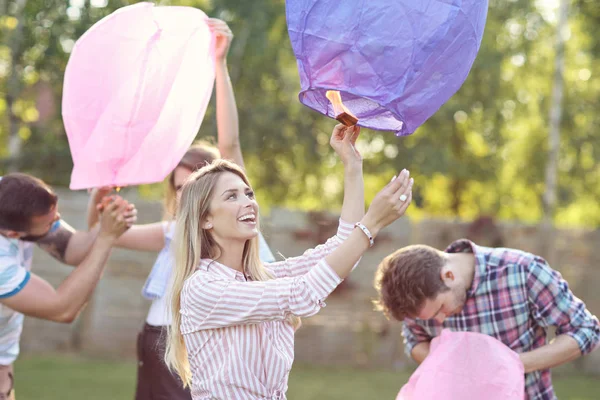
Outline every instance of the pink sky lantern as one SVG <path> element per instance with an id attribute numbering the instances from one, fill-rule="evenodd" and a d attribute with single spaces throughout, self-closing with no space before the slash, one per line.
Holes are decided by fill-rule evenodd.
<path id="1" fill-rule="evenodd" d="M 413 374 L 407 384 L 403 386 L 396 400 L 454 400 L 477 399 L 495 400 L 518 399 L 524 399 L 524 368 L 518 354 L 493 337 L 479 333 L 469 332 L 453 332 L 445 329 L 440 336 L 432 339 L 430 353 L 425 360 Z"/>
<path id="2" fill-rule="evenodd" d="M 74 164 L 70 186 L 73 190 L 105 186 L 117 187 L 162 181 L 175 167 L 196 136 L 211 96 L 214 82 L 214 56 L 212 35 L 206 22 L 208 18 L 202 11 L 189 7 L 156 7 L 150 3 L 140 3 L 117 10 L 92 26 L 77 42 L 71 54 L 64 78 L 62 113 Z"/>

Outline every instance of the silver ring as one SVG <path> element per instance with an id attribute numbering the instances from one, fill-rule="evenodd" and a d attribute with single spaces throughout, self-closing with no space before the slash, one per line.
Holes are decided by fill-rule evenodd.
<path id="1" fill-rule="evenodd" d="M 404 194 L 402 194 L 399 198 L 400 201 L 405 202 L 407 200 L 407 196 Z"/>

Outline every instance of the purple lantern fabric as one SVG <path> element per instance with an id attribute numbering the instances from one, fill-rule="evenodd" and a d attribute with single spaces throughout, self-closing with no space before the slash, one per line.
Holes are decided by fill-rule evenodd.
<path id="1" fill-rule="evenodd" d="M 304 105 L 331 117 L 335 117 L 332 106 L 326 96 L 328 90 L 339 91 L 346 107 L 359 118 L 359 125 L 372 129 L 395 131 L 398 136 L 411 134 L 430 117 L 461 87 L 468 75 L 480 46 L 487 16 L 488 0 L 359 0 L 286 0 L 288 30 L 293 50 L 296 55 L 301 84 L 300 100 Z"/>

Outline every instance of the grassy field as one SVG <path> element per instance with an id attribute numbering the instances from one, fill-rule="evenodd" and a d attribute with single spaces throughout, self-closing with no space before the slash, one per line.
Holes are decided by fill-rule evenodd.
<path id="1" fill-rule="evenodd" d="M 135 362 L 112 362 L 69 357 L 52 356 L 52 357 L 21 358 L 16 364 L 16 400 L 133 400 L 135 376 Z M 409 373 L 402 373 L 386 371 L 370 371 L 345 368 L 329 368 L 297 364 L 292 370 L 288 395 L 289 399 L 315 400 L 394 399 L 400 387 L 407 381 Z M 554 378 L 555 386 L 559 400 L 598 400 L 600 396 L 600 378 L 570 376 Z"/>

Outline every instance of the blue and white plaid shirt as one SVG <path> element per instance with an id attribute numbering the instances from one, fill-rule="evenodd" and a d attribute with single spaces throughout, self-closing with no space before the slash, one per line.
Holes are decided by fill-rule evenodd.
<path id="1" fill-rule="evenodd" d="M 600 342 L 600 327 L 598 319 L 587 310 L 584 303 L 572 293 L 566 281 L 541 258 L 532 254 L 513 249 L 480 247 L 465 239 L 452 243 L 445 251 L 449 253 L 467 252 L 475 254 L 476 268 L 474 279 L 461 313 L 446 318 L 443 324 L 433 320 L 405 319 L 404 324 L 405 349 L 409 357 L 415 345 L 426 342 L 441 334 L 442 329 L 483 333 L 494 337 L 518 353 L 528 352 L 547 344 L 547 328 L 556 326 L 556 335 L 568 335 L 577 342 L 582 354 L 590 353 Z M 550 369 L 525 374 L 526 400 L 556 400 L 552 385 Z"/>

